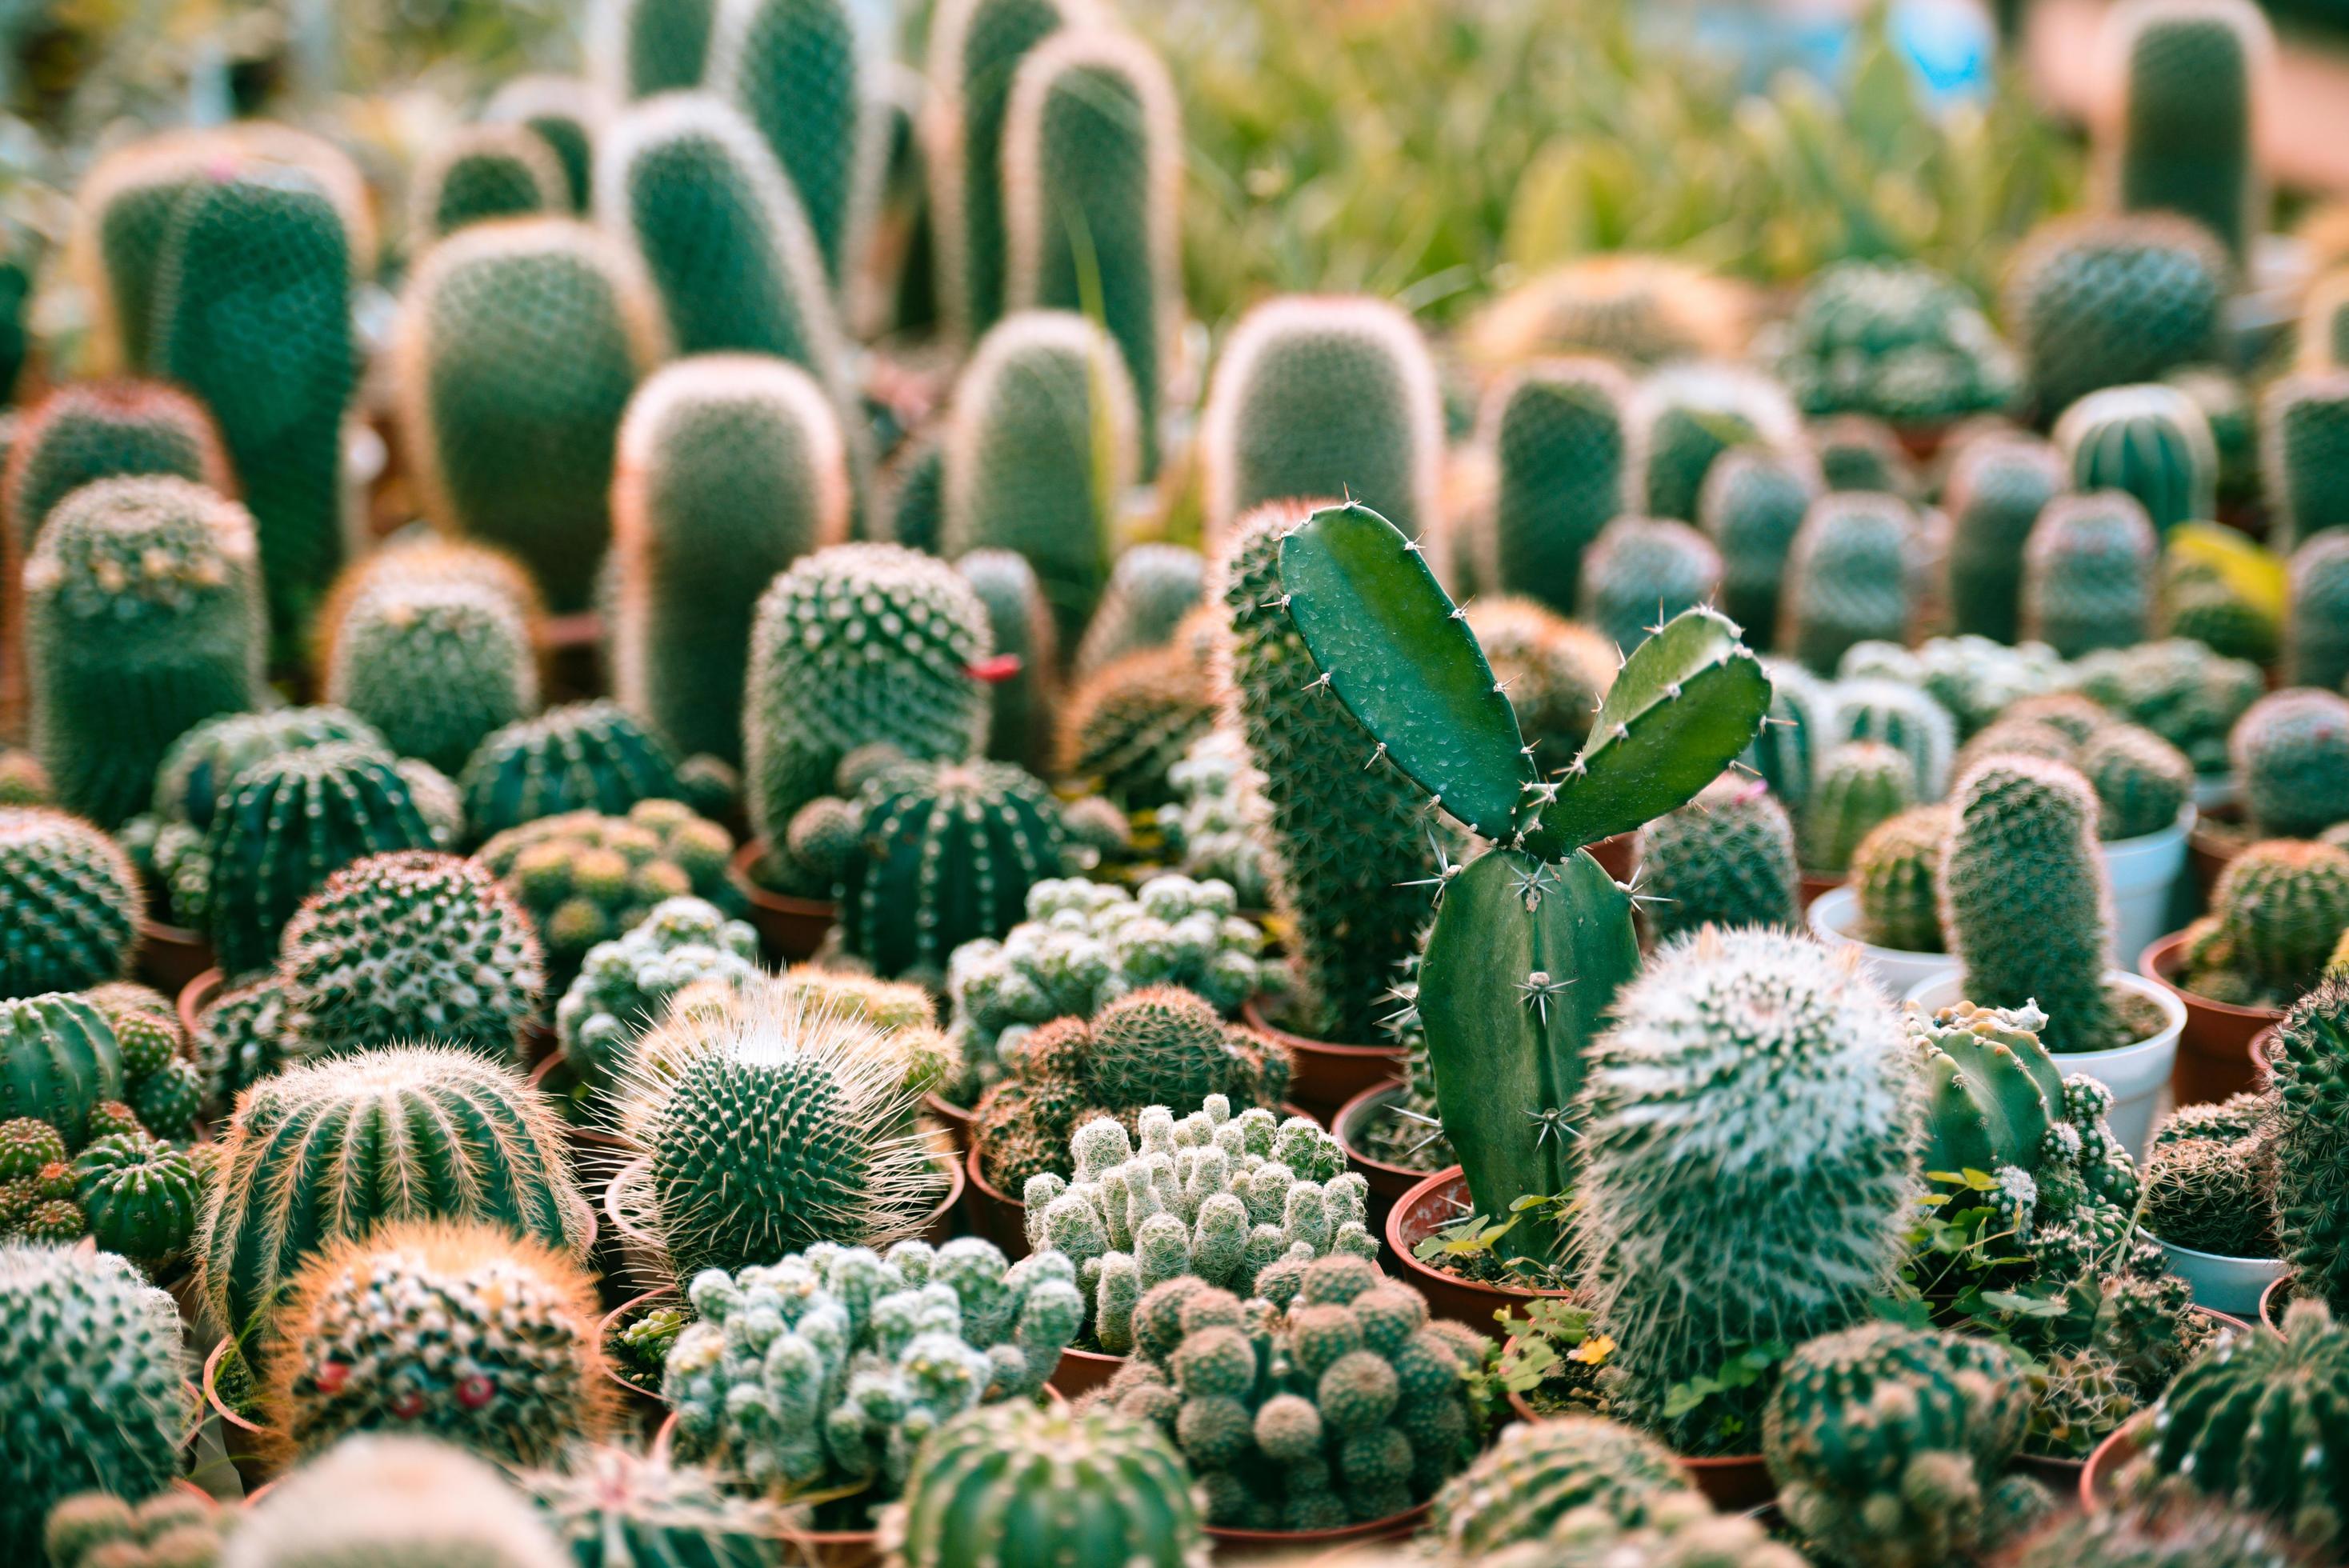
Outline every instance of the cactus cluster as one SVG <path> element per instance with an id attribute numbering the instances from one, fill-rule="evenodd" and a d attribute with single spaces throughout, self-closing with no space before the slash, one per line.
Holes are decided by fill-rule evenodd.
<path id="1" fill-rule="evenodd" d="M 1645 1526 L 1681 1500 L 1699 1495 L 1671 1451 L 1650 1436 L 1595 1417 L 1570 1414 L 1550 1420 L 1506 1427 L 1495 1444 L 1439 1491 L 1431 1507 L 1428 1535 L 1459 1561 L 1485 1560 L 1509 1548 L 1543 1541 L 1571 1518 L 1577 1532 L 1596 1517 L 1622 1531 Z"/>
<path id="2" fill-rule="evenodd" d="M 2293 686 L 2261 697 L 2244 710 L 2229 735 L 2228 752 L 2241 789 L 2246 814 L 2254 830 L 2269 837 L 2310 837 L 2349 817 L 2349 697 L 2313 688 Z"/>
<path id="3" fill-rule="evenodd" d="M 1135 1119 L 1139 1146 L 1120 1119 L 1102 1116 L 1080 1125 L 1070 1140 L 1070 1177 L 1042 1171 L 1029 1178 L 1023 1191 L 1029 1243 L 1069 1257 L 1085 1295 L 1090 1346 L 1117 1356 L 1135 1349 L 1135 1311 L 1145 1293 L 1168 1280 L 1188 1275 L 1246 1298 L 1285 1299 L 1296 1287 L 1292 1275 L 1316 1258 L 1339 1252 L 1376 1263 L 1380 1245 L 1365 1225 L 1368 1188 L 1361 1175 L 1347 1171 L 1345 1153 L 1332 1136 L 1304 1117 L 1280 1120 L 1260 1106 L 1234 1115 L 1226 1097 L 1211 1093 L 1198 1110 L 1177 1120 L 1166 1106 L 1145 1107 Z"/>
<path id="4" fill-rule="evenodd" d="M 2248 661 L 2223 656 L 2191 639 L 2168 638 L 2090 654 L 2072 666 L 2071 684 L 2075 689 L 2130 721 L 2149 729 L 2184 752 L 2200 776 L 2226 772 L 2228 736 L 2240 717 L 2264 692 L 2259 667 Z"/>
<path id="5" fill-rule="evenodd" d="M 2349 850 L 2321 841 L 2271 840 L 2251 844 L 2228 863 L 2210 896 L 2210 912 L 2189 925 L 2179 956 L 2178 984 L 2201 996 L 2240 1006 L 2281 1009 L 2316 986 L 2344 932 L 2349 930 Z"/>
<path id="6" fill-rule="evenodd" d="M 1220 725 L 1194 742 L 1167 775 L 1175 801 L 1160 811 L 1159 822 L 1183 873 L 1199 881 L 1220 881 L 1233 888 L 1239 908 L 1256 910 L 1268 904 L 1273 867 L 1268 843 L 1262 776 L 1248 764 L 1244 743 L 1231 728 Z"/>
<path id="7" fill-rule="evenodd" d="M 1806 414 L 1865 413 L 1899 424 L 1928 427 L 2009 407 L 2020 391 L 2021 371 L 2015 356 L 1997 335 L 1977 302 L 1955 281 L 1923 264 L 1854 260 L 1825 268 L 1810 281 L 1775 347 L 1777 373 Z"/>
<path id="8" fill-rule="evenodd" d="M 2269 1097 L 2247 1091 L 2221 1103 L 2181 1107 L 2157 1130 L 2145 1169 L 2143 1224 L 2150 1233 L 2173 1245 L 2222 1256 L 2271 1258 L 2280 1254 L 2273 1202 L 2275 1152 L 2263 1134 L 2269 1120 Z"/>
<path id="9" fill-rule="evenodd" d="M 2349 978 L 2334 977 L 2296 1006 L 2279 1029 L 2269 1057 L 2275 1086 L 2270 1143 L 2274 1161 L 2274 1206 L 2282 1254 L 2294 1267 L 2299 1288 L 2349 1311 L 2349 1252 L 2342 1239 L 2349 1231 Z"/>
<path id="10" fill-rule="evenodd" d="M 702 899 L 683 895 L 664 900 L 620 937 L 593 946 L 555 1009 L 554 1022 L 564 1061 L 582 1082 L 594 1087 L 611 1081 L 631 1041 L 642 1029 L 658 1021 L 671 998 L 689 988 L 713 987 L 734 993 L 761 979 L 756 931 Z"/>
<path id="11" fill-rule="evenodd" d="M 1785 810 L 1759 780 L 1724 775 L 1687 804 L 1646 824 L 1639 831 L 1634 852 L 1641 888 L 1650 903 L 1644 913 L 1652 939 L 1661 941 L 1703 926 L 1792 925 L 1797 918 L 1798 875 L 1795 830 Z"/>
<path id="12" fill-rule="evenodd" d="M 650 799 L 637 802 L 623 816 L 600 816 L 587 810 L 540 819 L 495 835 L 481 848 L 479 858 L 517 899 L 538 928 L 551 988 L 567 985 L 591 948 L 626 934 L 667 899 L 693 894 L 730 911 L 739 902 L 726 877 L 733 844 L 724 830 L 674 800 Z"/>

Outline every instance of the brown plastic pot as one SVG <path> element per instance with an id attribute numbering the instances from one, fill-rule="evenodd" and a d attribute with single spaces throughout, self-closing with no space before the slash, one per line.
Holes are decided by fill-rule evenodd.
<path id="1" fill-rule="evenodd" d="M 1533 1299 L 1567 1297 L 1568 1291 L 1500 1285 L 1468 1280 L 1420 1263 L 1413 1253 L 1415 1246 L 1471 1211 L 1463 1168 L 1455 1165 L 1421 1179 L 1396 1202 L 1383 1226 L 1385 1242 L 1410 1282 L 1425 1297 L 1432 1314 L 1489 1333 L 1498 1312 Z"/>
<path id="2" fill-rule="evenodd" d="M 820 949 L 839 912 L 836 903 L 792 897 L 773 892 L 758 884 L 751 873 L 767 853 L 766 841 L 759 838 L 743 843 L 730 861 L 728 879 L 750 905 L 751 923 L 771 956 L 792 963 L 807 960 Z"/>
<path id="3" fill-rule="evenodd" d="M 218 967 L 211 967 L 193 976 L 178 991 L 175 1006 L 179 1024 L 183 1034 L 191 1039 L 195 1036 L 201 1017 L 217 999 L 224 985 L 224 975 Z"/>
<path id="4" fill-rule="evenodd" d="M 1288 1096 L 1308 1113 L 1324 1121 L 1360 1092 L 1398 1076 L 1404 1056 L 1398 1047 L 1334 1044 L 1318 1041 L 1286 1031 L 1268 1022 L 1255 997 L 1242 1005 L 1241 1020 L 1249 1027 L 1279 1042 L 1289 1050 L 1295 1064 Z"/>
<path id="5" fill-rule="evenodd" d="M 1716 1510 L 1724 1512 L 1747 1511 L 1772 1502 L 1778 1491 L 1761 1453 L 1698 1457 L 1674 1456 Z"/>
<path id="6" fill-rule="evenodd" d="M 1305 1553 L 1405 1539 L 1415 1533 L 1428 1512 L 1429 1505 L 1423 1502 L 1408 1511 L 1382 1519 L 1330 1530 L 1308 1532 L 1276 1532 L 1208 1526 L 1206 1532 L 1214 1548 L 1214 1559 L 1218 1563 L 1299 1561 Z"/>
<path id="7" fill-rule="evenodd" d="M 1025 1231 L 1025 1206 L 1023 1201 L 1010 1196 L 988 1181 L 982 1172 L 980 1151 L 975 1141 L 963 1161 L 965 1211 L 976 1233 L 998 1246 L 1009 1260 L 1026 1257 L 1030 1251 Z"/>
<path id="8" fill-rule="evenodd" d="M 2220 877 L 2229 863 L 2254 840 L 2243 823 L 2241 806 L 2230 803 L 2201 810 L 2189 839 L 2189 863 L 2199 905 L 2207 907 Z"/>
<path id="9" fill-rule="evenodd" d="M 1584 852 L 1588 854 L 1618 882 L 1629 882 L 1633 873 L 1636 852 L 1636 831 L 1630 831 L 1615 835 L 1583 847 Z"/>
<path id="10" fill-rule="evenodd" d="M 1361 1153 L 1356 1135 L 1368 1128 L 1371 1118 L 1405 1092 L 1402 1079 L 1391 1079 L 1363 1090 L 1346 1102 L 1330 1120 L 1332 1132 L 1346 1154 L 1349 1169 L 1363 1176 L 1368 1187 L 1367 1218 L 1373 1233 L 1383 1237 L 1386 1220 L 1398 1201 L 1429 1174 L 1424 1171 L 1386 1162 Z"/>
<path id="11" fill-rule="evenodd" d="M 229 1408 L 217 1391 L 216 1379 L 220 1360 L 232 1344 L 225 1336 L 215 1344 L 202 1365 L 201 1386 L 203 1401 L 222 1423 L 223 1446 L 248 1499 L 277 1474 L 274 1434 Z"/>
<path id="12" fill-rule="evenodd" d="M 1806 871 L 1799 873 L 1799 906 L 1806 912 L 1815 901 L 1826 892 L 1847 884 L 1849 873 L 1816 873 Z"/>
<path id="13" fill-rule="evenodd" d="M 601 1366 L 601 1375 L 622 1391 L 622 1407 L 630 1423 L 641 1432 L 655 1428 L 669 1411 L 662 1398 L 621 1377 L 613 1359 L 606 1353 Z M 679 1299 L 673 1290 L 657 1289 L 636 1295 L 611 1310 L 598 1323 L 596 1342 L 599 1349 L 607 1344 L 611 1336 L 626 1317 L 655 1304 Z"/>
<path id="14" fill-rule="evenodd" d="M 148 917 L 140 918 L 137 969 L 167 994 L 177 995 L 195 977 L 214 966 L 215 959 L 211 942 L 200 933 Z"/>
<path id="15" fill-rule="evenodd" d="M 2172 1093 L 2177 1105 L 2220 1101 L 2252 1087 L 2255 1075 L 2251 1048 L 2253 1038 L 2280 1021 L 2284 1015 L 2275 1010 L 2242 1007 L 2215 1001 L 2181 988 L 2175 981 L 2188 934 L 2180 930 L 2148 944 L 2138 959 L 2138 973 L 2179 997 L 2187 1016 L 2171 1078 Z"/>
<path id="16" fill-rule="evenodd" d="M 949 1135 L 957 1159 L 968 1156 L 975 1143 L 975 1109 L 952 1104 L 933 1089 L 923 1094 L 924 1109 L 938 1121 Z"/>
<path id="17" fill-rule="evenodd" d="M 2282 1334 L 2284 1311 L 2293 1298 L 2292 1275 L 2286 1274 L 2271 1282 L 2261 1294 L 2258 1307 L 2259 1322 L 2264 1328 Z"/>
<path id="18" fill-rule="evenodd" d="M 593 698 L 604 694 L 600 651 L 604 639 L 604 624 L 599 614 L 589 611 L 544 618 L 536 625 L 535 644 L 547 672 L 548 700 Z"/>
<path id="19" fill-rule="evenodd" d="M 2102 1513 L 2115 1506 L 2117 1499 L 2117 1480 L 2120 1473 L 2139 1453 L 2142 1446 L 2138 1428 L 2141 1418 L 2134 1418 L 2108 1435 L 2090 1454 L 2078 1478 L 2076 1493 L 2081 1508 L 2091 1513 Z"/>
<path id="20" fill-rule="evenodd" d="M 1126 1356 L 1088 1351 L 1071 1346 L 1065 1349 L 1047 1385 L 1071 1401 L 1110 1381 L 1128 1360 Z"/>

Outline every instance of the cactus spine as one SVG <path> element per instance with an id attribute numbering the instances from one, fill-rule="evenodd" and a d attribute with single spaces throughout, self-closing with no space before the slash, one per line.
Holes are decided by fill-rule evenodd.
<path id="1" fill-rule="evenodd" d="M 13 551 L 29 552 L 49 513 L 72 492 L 100 479 L 171 474 L 225 494 L 233 486 L 228 458 L 208 411 L 183 391 L 158 381 L 67 383 L 25 412 L 8 448 L 5 477 L 0 477 L 0 510 Z"/>
<path id="2" fill-rule="evenodd" d="M 1949 595 L 1954 629 L 2010 644 L 2019 639 L 2021 627 L 2022 562 L 2027 540 L 2044 508 L 2068 486 L 2064 460 L 2050 444 L 2018 433 L 1992 431 L 1965 443 L 1957 451 L 1943 499 L 1951 521 Z"/>
<path id="3" fill-rule="evenodd" d="M 2075 658 L 2097 649 L 2128 646 L 2145 640 L 2150 625 L 2158 545 L 2145 508 L 2134 498 L 2118 490 L 2060 497 L 2044 508 L 2025 545 L 2020 620 L 2024 635 L 2048 644 L 2065 658 Z"/>
<path id="4" fill-rule="evenodd" d="M 2301 1287 L 2338 1308 L 2349 1309 L 2349 975 L 2330 979 L 2297 1005 L 2280 1027 L 2270 1055 L 2275 1086 L 2273 1120 L 2268 1136 L 2274 1161 L 2273 1202 L 2282 1254 L 2293 1266 Z"/>
<path id="5" fill-rule="evenodd" d="M 2114 205 L 2123 211 L 2168 211 L 2198 221 L 2220 240 L 2240 264 L 2265 222 L 2268 193 L 2255 143 L 2259 105 L 2273 93 L 2273 39 L 2263 14 L 2247 0 L 2135 0 L 2107 15 L 2101 42 L 2110 111 L 2098 140 Z"/>
<path id="6" fill-rule="evenodd" d="M 1794 830 L 1785 808 L 1756 780 L 1724 776 L 1688 803 L 1640 828 L 1635 851 L 1644 890 L 1658 902 L 1647 911 L 1648 927 L 1658 942 L 1703 925 L 1792 925 L 1797 917 L 1798 880 Z"/>
<path id="7" fill-rule="evenodd" d="M 1827 493 L 1813 503 L 1794 540 L 1785 570 L 1778 646 L 1818 674 L 1832 675 L 1847 648 L 1863 640 L 1904 642 L 1910 611 L 1907 575 L 1914 515 L 1906 503 L 1892 496 L 1863 492 Z"/>
<path id="8" fill-rule="evenodd" d="M 2349 483 L 2343 477 L 2349 461 L 2349 367 L 2281 377 L 2269 389 L 2261 407 L 2261 456 L 2268 501 L 2279 516 L 2275 542 L 2283 549 L 2349 520 Z"/>
<path id="9" fill-rule="evenodd" d="M 2120 490 L 2142 503 L 2158 532 L 2164 535 L 2179 522 L 2215 517 L 2219 459 L 2208 418 L 2191 397 L 2173 387 L 2157 384 L 2103 388 L 2067 407 L 2056 424 L 2053 437 L 2071 465 L 2074 487 L 2083 491 Z"/>
<path id="10" fill-rule="evenodd" d="M 565 213 L 572 210 L 566 176 L 554 148 L 526 125 L 483 123 L 458 128 L 428 150 L 411 177 L 409 193 L 409 234 L 411 252 L 419 254 L 440 238 L 471 223 L 508 217 Z"/>

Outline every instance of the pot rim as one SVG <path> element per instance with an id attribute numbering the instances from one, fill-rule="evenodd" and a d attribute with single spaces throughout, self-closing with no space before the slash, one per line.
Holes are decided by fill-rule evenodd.
<path id="1" fill-rule="evenodd" d="M 728 878 L 752 905 L 781 913 L 812 918 L 820 915 L 829 920 L 837 916 L 837 901 L 807 899 L 773 892 L 759 884 L 750 872 L 768 851 L 768 841 L 761 836 L 745 840 L 729 858 Z"/>
<path id="2" fill-rule="evenodd" d="M 1423 1197 L 1456 1181 L 1465 1188 L 1464 1167 L 1454 1164 L 1423 1177 L 1397 1200 L 1386 1217 L 1383 1229 L 1388 1247 L 1407 1270 L 1435 1278 L 1449 1286 L 1494 1298 L 1497 1302 L 1511 1303 L 1541 1299 L 1569 1299 L 1575 1294 L 1569 1290 L 1503 1285 L 1468 1279 L 1431 1266 L 1414 1258 L 1405 1236 L 1406 1219 Z"/>
<path id="3" fill-rule="evenodd" d="M 1249 1027 L 1271 1037 L 1294 1051 L 1301 1049 L 1350 1059 L 1389 1057 L 1400 1064 L 1406 1054 L 1402 1047 L 1324 1042 L 1293 1033 L 1268 1021 L 1262 1010 L 1259 995 L 1252 995 L 1241 1002 L 1240 1020 Z"/>
<path id="4" fill-rule="evenodd" d="M 2154 984 L 2189 1007 L 2204 1010 L 2223 1017 L 2279 1023 L 2286 1015 L 2285 1010 L 2246 1007 L 2209 998 L 2178 985 L 2170 976 L 2177 971 L 2189 930 L 2185 927 L 2159 937 L 2148 944 L 2137 957 L 2137 976 Z"/>

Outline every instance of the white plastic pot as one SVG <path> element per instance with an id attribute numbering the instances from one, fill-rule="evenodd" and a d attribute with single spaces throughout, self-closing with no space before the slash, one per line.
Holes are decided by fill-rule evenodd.
<path id="1" fill-rule="evenodd" d="M 2269 1284 L 2287 1272 L 2282 1260 L 2224 1256 L 2186 1248 L 2162 1241 L 2170 1270 L 2189 1285 L 2195 1305 L 2251 1321 L 2257 1320 L 2260 1299 Z"/>
<path id="2" fill-rule="evenodd" d="M 2168 913 L 2170 892 L 2186 861 L 2189 838 L 2198 818 L 2197 809 L 2189 802 L 2170 827 L 2158 832 L 2101 844 L 2100 851 L 2115 905 L 2114 947 L 2108 957 L 2116 964 L 2130 961 L 2171 927 Z"/>
<path id="3" fill-rule="evenodd" d="M 2181 1002 L 2168 989 L 2134 975 L 2116 969 L 2105 972 L 2106 984 L 2150 999 L 2161 1008 L 2166 1023 L 2154 1036 L 2135 1044 L 2106 1051 L 2057 1054 L 2054 1060 L 2064 1075 L 2083 1074 L 2101 1081 L 2115 1098 L 2107 1120 L 2112 1133 L 2140 1160 L 2148 1143 L 2157 1104 L 2171 1075 L 2187 1014 Z M 1963 1001 L 1961 975 L 1953 970 L 1913 987 L 1906 995 L 1932 1012 Z"/>
<path id="4" fill-rule="evenodd" d="M 1806 916 L 1815 934 L 1829 947 L 1850 946 L 1859 949 L 1865 969 L 1894 997 L 1905 996 L 1915 987 L 1940 975 L 1954 973 L 1958 961 L 1950 954 L 1903 951 L 1868 944 L 1848 934 L 1860 923 L 1856 892 L 1847 884 L 1823 892 L 1810 906 Z"/>

